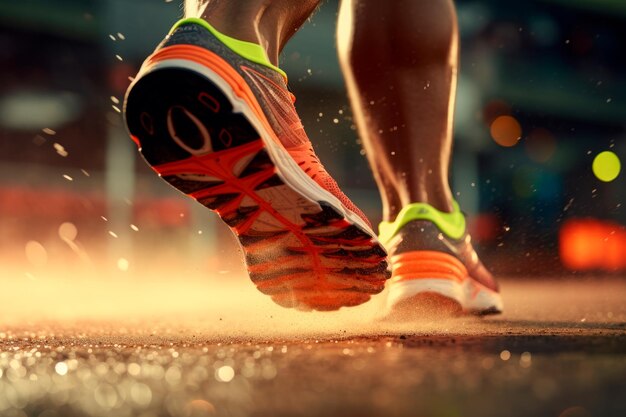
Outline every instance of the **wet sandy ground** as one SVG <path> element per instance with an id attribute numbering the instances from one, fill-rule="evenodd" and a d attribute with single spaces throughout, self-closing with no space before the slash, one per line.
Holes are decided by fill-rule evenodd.
<path id="1" fill-rule="evenodd" d="M 214 295 L 212 305 L 202 312 L 199 294 L 209 287 L 189 288 L 188 309 L 168 307 L 166 300 L 161 300 L 163 307 L 136 313 L 125 307 L 131 301 L 109 299 L 109 309 L 120 314 L 66 315 L 25 314 L 13 304 L 0 330 L 0 416 L 70 417 L 75 416 L 373 416 L 562 416 L 626 416 L 626 279 L 555 282 L 505 280 L 505 315 L 488 318 L 427 319 L 412 323 L 389 323 L 378 319 L 376 312 L 380 302 L 336 314 L 300 313 L 276 308 L 255 292 L 232 287 Z M 110 297 L 102 287 L 97 299 Z M 71 297 L 58 302 L 71 305 Z M 44 295 L 31 292 L 35 300 Z M 82 303 L 93 304 L 88 296 Z"/>

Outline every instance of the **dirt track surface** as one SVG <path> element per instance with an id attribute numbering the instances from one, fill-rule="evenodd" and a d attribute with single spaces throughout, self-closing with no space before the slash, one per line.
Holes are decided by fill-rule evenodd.
<path id="1" fill-rule="evenodd" d="M 506 281 L 505 286 L 506 314 L 489 318 L 430 319 L 413 323 L 389 323 L 356 314 L 331 325 L 334 315 L 296 313 L 283 310 L 259 311 L 244 325 L 240 324 L 242 311 L 199 317 L 181 316 L 76 320 L 14 319 L 0 329 L 0 416 L 70 417 L 75 416 L 430 416 L 562 416 L 626 416 L 626 280 L 555 283 Z"/>

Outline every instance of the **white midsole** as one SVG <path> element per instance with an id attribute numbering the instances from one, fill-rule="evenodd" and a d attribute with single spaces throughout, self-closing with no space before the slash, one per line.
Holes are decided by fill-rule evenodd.
<path id="1" fill-rule="evenodd" d="M 164 68 L 182 68 L 194 71 L 202 75 L 219 87 L 228 98 L 233 106 L 233 112 L 242 114 L 254 127 L 260 135 L 265 145 L 269 155 L 276 167 L 279 175 L 283 181 L 299 194 L 316 204 L 320 201 L 327 202 L 336 210 L 352 223 L 357 225 L 370 234 L 376 243 L 377 236 L 371 228 L 360 216 L 348 209 L 333 195 L 321 187 L 302 170 L 288 153 L 288 152 L 276 143 L 261 121 L 256 117 L 246 101 L 235 94 L 232 88 L 224 79 L 207 67 L 192 61 L 181 59 L 172 59 L 157 62 L 142 69 L 133 84 L 146 74 Z"/>
<path id="2" fill-rule="evenodd" d="M 459 282 L 446 279 L 434 278 L 420 278 L 420 279 L 397 281 L 392 281 L 388 283 L 388 293 L 386 309 L 391 312 L 398 303 L 421 293 L 431 292 L 439 294 L 457 301 L 465 311 L 472 312 L 480 312 L 492 309 L 502 311 L 503 306 L 501 295 L 485 287 L 471 278 L 466 278 L 463 282 Z"/>

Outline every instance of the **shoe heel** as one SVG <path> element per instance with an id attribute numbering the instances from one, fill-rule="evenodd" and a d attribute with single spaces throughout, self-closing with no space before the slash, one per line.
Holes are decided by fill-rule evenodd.
<path id="1" fill-rule="evenodd" d="M 256 99 L 254 94 L 245 79 L 226 61 L 221 57 L 215 53 L 198 46 L 192 45 L 178 44 L 180 45 L 168 46 L 158 50 L 146 60 L 144 67 L 148 70 L 153 67 L 162 65 L 168 61 L 173 62 L 184 62 L 199 66 L 216 74 L 218 78 L 227 83 L 232 90 L 234 95 L 248 104 L 257 117 L 261 118 L 268 129 L 272 129 L 265 117 L 263 110 Z"/>
<path id="2" fill-rule="evenodd" d="M 260 140 L 260 136 L 243 115 L 235 111 L 232 102 L 219 87 L 206 78 L 192 70 L 184 67 L 163 67 L 142 74 L 130 89 L 125 102 L 124 111 L 127 127 L 132 138 L 138 145 L 142 154 L 149 164 L 156 169 L 161 165 L 194 157 L 231 150 Z"/>
<path id="3" fill-rule="evenodd" d="M 393 320 L 410 320 L 439 317 L 455 316 L 462 313 L 464 296 L 463 291 L 463 283 L 467 278 L 467 271 L 463 264 L 454 257 L 445 253 L 433 251 L 412 251 L 399 254 L 393 256 L 392 262 L 394 266 L 392 278 L 389 284 L 389 291 L 387 301 L 386 318 Z"/>
<path id="4" fill-rule="evenodd" d="M 392 280 L 395 282 L 428 279 L 449 280 L 455 282 L 461 283 L 467 278 L 468 274 L 467 270 L 463 264 L 453 256 L 445 253 L 434 251 L 412 251 L 394 255 L 392 260 L 394 267 Z"/>

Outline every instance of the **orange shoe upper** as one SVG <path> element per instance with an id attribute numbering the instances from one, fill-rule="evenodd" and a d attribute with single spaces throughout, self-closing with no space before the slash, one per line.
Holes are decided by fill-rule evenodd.
<path id="1" fill-rule="evenodd" d="M 371 224 L 365 215 L 341 190 L 337 183 L 325 169 L 317 156 L 300 120 L 294 105 L 295 97 L 289 91 L 285 82 L 280 83 L 251 68 L 243 67 L 247 79 L 255 88 L 262 99 L 260 103 L 265 110 L 269 120 L 283 146 L 308 176 L 323 188 L 333 194 L 349 210 L 361 217 L 371 228 Z"/>

